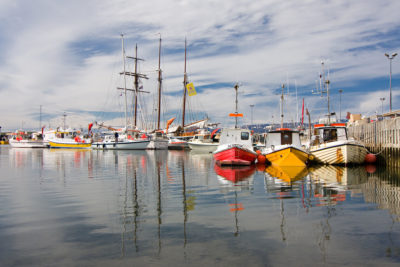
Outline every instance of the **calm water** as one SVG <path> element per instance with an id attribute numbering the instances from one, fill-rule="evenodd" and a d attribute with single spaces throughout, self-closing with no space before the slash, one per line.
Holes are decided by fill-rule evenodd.
<path id="1" fill-rule="evenodd" d="M 180 266 L 184 265 L 205 266 L 344 266 L 400 266 L 400 180 L 396 172 L 372 167 L 343 168 L 335 167 L 316 167 L 308 169 L 280 169 L 268 168 L 222 169 L 214 165 L 211 155 L 174 151 L 140 151 L 136 152 L 64 150 L 18 149 L 0 146 L 0 266 L 144 266 Z"/>

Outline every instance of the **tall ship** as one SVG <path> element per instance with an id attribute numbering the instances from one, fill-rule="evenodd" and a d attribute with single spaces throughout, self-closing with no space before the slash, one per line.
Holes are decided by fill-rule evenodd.
<path id="1" fill-rule="evenodd" d="M 121 33 L 122 48 L 123 72 L 119 74 L 123 75 L 124 81 L 124 87 L 122 88 L 118 87 L 119 90 L 123 90 L 124 100 L 125 122 L 125 127 L 121 129 L 117 129 L 113 127 L 106 126 L 102 123 L 97 125 L 101 128 L 105 128 L 112 132 L 111 134 L 103 136 L 104 137 L 92 143 L 91 147 L 94 149 L 126 150 L 143 150 L 147 148 L 151 140 L 145 135 L 141 135 L 139 130 L 136 129 L 137 123 L 137 111 L 138 93 L 142 92 L 139 88 L 139 78 L 147 78 L 146 76 L 137 72 L 137 63 L 138 59 L 137 54 L 137 45 L 136 48 L 136 55 L 133 59 L 135 60 L 135 72 L 130 72 L 126 71 L 126 59 L 127 57 L 125 53 L 124 42 L 124 35 Z M 134 107 L 134 129 L 128 129 L 127 104 L 127 91 L 133 91 L 135 100 Z M 127 89 L 127 76 L 133 76 L 135 79 L 135 89 Z"/>

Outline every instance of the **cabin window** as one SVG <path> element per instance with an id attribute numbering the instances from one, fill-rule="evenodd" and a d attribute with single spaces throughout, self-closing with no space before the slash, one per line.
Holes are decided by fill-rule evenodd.
<path id="1" fill-rule="evenodd" d="M 249 140 L 249 133 L 247 132 L 241 132 L 241 140 Z"/>
<path id="2" fill-rule="evenodd" d="M 292 144 L 292 136 L 291 132 L 282 132 L 281 135 L 281 143 L 282 145 L 287 144 Z"/>
<path id="3" fill-rule="evenodd" d="M 338 139 L 337 133 L 337 129 L 324 129 L 323 138 L 324 142 L 326 142 L 337 141 Z"/>

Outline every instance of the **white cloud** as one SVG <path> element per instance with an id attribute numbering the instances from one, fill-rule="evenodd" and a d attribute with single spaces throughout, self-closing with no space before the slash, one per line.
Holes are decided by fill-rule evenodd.
<path id="1" fill-rule="evenodd" d="M 254 121 L 270 121 L 273 113 L 277 119 L 279 96 L 274 95 L 281 83 L 289 81 L 292 89 L 297 82 L 300 97 L 306 97 L 306 103 L 316 111 L 321 105 L 321 99 L 309 94 L 320 69 L 319 62 L 323 57 L 331 71 L 332 88 L 337 91 L 339 86 L 347 86 L 346 95 L 358 96 L 364 89 L 355 87 L 357 81 L 388 76 L 388 63 L 383 54 L 388 48 L 398 52 L 398 36 L 388 34 L 398 29 L 400 21 L 397 11 L 400 7 L 399 1 L 284 1 L 158 1 L 154 0 L 138 2 L 126 1 L 42 1 L 34 2 L 20 1 L 3 1 L 0 10 L 1 25 L 0 30 L 0 97 L 1 126 L 8 129 L 20 127 L 22 119 L 27 127 L 36 127 L 38 120 L 28 115 L 36 112 L 42 104 L 44 109 L 60 115 L 65 111 L 72 110 L 97 111 L 121 111 L 121 102 L 114 87 L 123 85 L 117 74 L 121 69 L 120 42 L 119 33 L 126 33 L 127 52 L 132 55 L 133 46 L 137 41 L 139 48 L 139 56 L 147 59 L 140 67 L 151 78 L 143 84 L 147 90 L 155 91 L 158 50 L 158 33 L 162 33 L 163 41 L 162 65 L 165 91 L 179 93 L 182 89 L 184 36 L 188 37 L 188 74 L 196 86 L 218 83 L 231 84 L 241 82 L 246 93 L 240 97 L 240 104 L 244 113 L 250 114 L 250 104 L 255 104 Z M 229 118 L 224 115 L 232 111 L 234 95 L 233 89 L 228 86 L 219 89 L 208 89 L 197 96 L 214 121 L 228 122 Z M 97 118 L 78 112 L 77 124 L 84 125 Z M 166 97 L 169 110 L 180 108 L 179 97 Z M 290 105 L 288 119 L 295 117 L 295 101 L 292 96 L 288 101 Z M 357 108 L 349 104 L 355 100 L 343 97 L 341 106 Z M 151 113 L 153 96 L 146 96 L 148 112 Z M 361 103 L 367 103 L 359 97 L 360 106 L 358 112 L 369 112 Z M 374 93 L 370 93 L 371 102 L 379 103 Z M 400 72 L 399 68 L 393 67 L 394 76 Z M 378 90 L 385 90 L 388 85 L 384 84 Z M 171 53 L 172 49 L 183 53 Z"/>

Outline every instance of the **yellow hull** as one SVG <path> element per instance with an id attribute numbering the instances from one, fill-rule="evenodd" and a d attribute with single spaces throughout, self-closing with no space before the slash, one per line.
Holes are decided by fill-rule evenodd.
<path id="1" fill-rule="evenodd" d="M 89 149 L 91 148 L 91 144 L 89 143 L 59 143 L 51 142 L 50 140 L 49 145 L 50 143 L 50 148 L 66 148 L 83 149 Z"/>
<path id="2" fill-rule="evenodd" d="M 275 165 L 284 166 L 306 166 L 306 163 L 309 158 L 309 154 L 303 151 L 292 147 L 288 147 L 281 150 L 274 151 L 265 155 L 266 159 L 270 162 Z"/>
<path id="3" fill-rule="evenodd" d="M 5 145 L 10 143 L 7 141 L 0 141 L 0 145 Z"/>
<path id="4" fill-rule="evenodd" d="M 282 180 L 289 184 L 290 184 L 295 181 L 299 180 L 306 176 L 308 172 L 306 167 L 304 166 L 281 166 L 271 165 L 266 168 L 265 172 L 266 172 L 271 176 Z"/>

